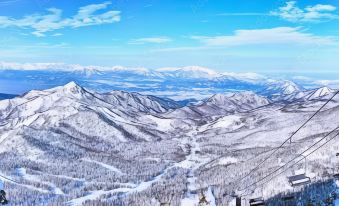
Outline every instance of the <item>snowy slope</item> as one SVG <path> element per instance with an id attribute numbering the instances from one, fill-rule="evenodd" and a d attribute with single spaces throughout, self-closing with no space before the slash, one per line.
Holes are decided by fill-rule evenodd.
<path id="1" fill-rule="evenodd" d="M 330 89 L 322 88 L 316 90 L 300 91 L 288 88 L 279 99 L 302 92 L 301 98 L 291 97 L 290 101 L 272 101 L 265 97 L 252 92 L 244 92 L 216 94 L 195 105 L 179 108 L 175 101 L 156 97 L 120 91 L 105 93 L 99 93 L 89 90 L 72 82 L 66 85 L 42 91 L 35 90 L 13 99 L 0 101 L 0 154 L 2 161 L 1 174 L 15 182 L 2 178 L 10 200 L 14 205 L 82 205 L 153 206 L 169 203 L 175 206 L 197 205 L 204 198 L 212 205 L 232 205 L 235 199 L 226 195 L 238 192 L 237 187 L 244 187 L 293 158 L 337 126 L 339 110 L 339 96 L 334 98 L 323 110 L 298 133 L 293 138 L 293 143 L 285 146 L 275 154 L 270 155 L 270 151 L 278 146 L 300 126 L 309 117 L 322 106 L 334 91 Z M 339 144 L 337 139 L 307 158 L 307 173 L 312 179 L 312 183 L 323 180 L 329 180 L 339 161 L 335 157 Z M 287 181 L 287 177 L 304 171 L 303 161 L 267 183 L 262 190 L 258 187 L 247 192 L 246 199 L 264 194 L 265 199 L 273 202 L 276 197 L 292 190 Z M 271 158 L 249 177 L 239 181 L 238 179 L 246 174 L 267 156 Z M 321 192 L 323 199 L 332 188 L 324 183 Z M 309 192 L 299 197 L 300 205 L 307 201 Z M 298 187 L 295 192 L 302 190 Z"/>
<path id="2" fill-rule="evenodd" d="M 323 87 L 319 88 L 315 90 L 313 90 L 311 94 L 306 97 L 306 98 L 310 100 L 322 98 L 327 96 L 332 95 L 336 92 L 335 91 L 327 87 Z"/>
<path id="3" fill-rule="evenodd" d="M 202 103 L 197 105 L 189 106 L 177 109 L 170 113 L 166 116 L 172 117 L 189 118 L 197 118 L 217 116 L 239 112 L 243 112 L 263 106 L 269 104 L 269 100 L 266 98 L 258 95 L 252 92 L 238 92 L 240 93 L 228 94 L 216 94 Z"/>
<path id="4" fill-rule="evenodd" d="M 157 125 L 153 120 L 157 117 L 147 118 L 146 114 L 167 112 L 171 107 L 179 106 L 172 101 L 167 103 L 166 100 L 150 96 L 145 96 L 134 93 L 133 94 L 117 91 L 107 94 L 100 94 L 86 90 L 73 82 L 64 86 L 42 91 L 32 91 L 19 98 L 8 100 L 0 101 L 0 125 L 2 125 L 2 131 L 12 129 L 26 127 L 42 128 L 47 129 L 51 127 L 59 127 L 68 134 L 70 129 L 79 132 L 84 135 L 99 135 L 103 138 L 124 142 L 128 141 L 128 136 L 135 140 L 144 140 L 148 141 L 158 137 L 163 132 L 157 129 Z M 165 129 L 167 131 L 173 127 Z M 92 126 L 95 122 L 95 127 Z M 6 135 L 5 132 L 2 136 Z"/>
<path id="5" fill-rule="evenodd" d="M 294 82 L 286 80 L 279 81 L 275 80 L 270 80 L 265 86 L 266 88 L 262 91 L 259 93 L 265 96 L 266 96 L 275 101 L 290 99 L 291 99 L 291 96 L 295 96 L 297 98 L 301 97 L 303 88 L 302 88 L 294 83 Z"/>
<path id="6" fill-rule="evenodd" d="M 137 93 L 131 93 L 120 91 L 112 91 L 114 92 L 106 93 L 103 98 L 103 99 L 108 102 L 115 104 L 117 104 L 125 108 L 131 107 L 143 112 L 163 113 L 171 109 L 175 109 L 181 107 L 178 103 L 172 100 L 168 99 L 163 99 L 153 96 L 142 95 Z"/>

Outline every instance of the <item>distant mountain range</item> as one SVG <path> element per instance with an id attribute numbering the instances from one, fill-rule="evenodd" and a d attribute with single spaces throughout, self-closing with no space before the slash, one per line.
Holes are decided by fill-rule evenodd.
<path id="1" fill-rule="evenodd" d="M 253 73 L 219 73 L 210 69 L 202 67 L 194 66 L 178 68 L 164 68 L 152 70 L 144 68 L 102 67 L 91 66 L 85 67 L 78 65 L 56 64 L 10 64 L 0 63 L 0 83 L 4 85 L 0 92 L 11 94 L 22 94 L 33 89 L 37 90 L 46 89 L 67 84 L 68 82 L 73 81 L 86 88 L 100 92 L 110 92 L 114 90 L 119 90 L 131 92 L 137 92 L 147 95 L 153 95 L 165 98 L 169 98 L 187 103 L 187 99 L 197 102 L 199 100 L 205 99 L 217 93 L 224 93 L 238 91 L 252 91 L 256 93 L 273 99 L 276 97 L 281 98 L 281 95 L 292 95 L 304 91 L 303 86 L 292 81 L 284 79 L 276 79 Z"/>

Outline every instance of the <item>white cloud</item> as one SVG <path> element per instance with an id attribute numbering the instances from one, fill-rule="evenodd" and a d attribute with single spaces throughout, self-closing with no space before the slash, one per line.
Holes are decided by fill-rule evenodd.
<path id="1" fill-rule="evenodd" d="M 56 34 L 52 34 L 52 36 L 63 36 L 63 34 L 61 33 L 54 33 Z"/>
<path id="2" fill-rule="evenodd" d="M 278 27 L 276 28 L 266 29 L 244 30 L 236 30 L 234 35 L 226 36 L 191 36 L 192 39 L 198 40 L 208 46 L 234 46 L 247 45 L 270 44 L 307 44 L 332 45 L 337 43 L 336 38 L 332 37 L 325 37 L 313 35 L 314 34 L 304 32 L 301 27 Z"/>
<path id="3" fill-rule="evenodd" d="M 295 76 L 291 78 L 294 80 L 307 81 L 308 81 L 312 80 L 312 78 L 304 76 Z"/>
<path id="4" fill-rule="evenodd" d="M 7 1 L 0 1 L 0 5 L 6 5 L 14 3 L 19 1 L 21 0 L 9 0 Z"/>
<path id="5" fill-rule="evenodd" d="M 9 27 L 17 27 L 25 29 L 29 28 L 33 30 L 32 34 L 33 34 L 39 37 L 44 36 L 46 32 L 54 31 L 59 29 L 66 28 L 75 28 L 94 25 L 108 24 L 120 21 L 120 11 L 114 11 L 110 10 L 102 13 L 97 13 L 100 11 L 106 9 L 112 3 L 108 2 L 106 2 L 99 4 L 93 4 L 82 7 L 80 7 L 76 15 L 69 18 L 62 18 L 62 10 L 55 8 L 51 8 L 47 9 L 48 14 L 34 14 L 26 16 L 20 19 L 11 18 L 6 16 L 0 16 L 0 27 L 4 28 Z"/>
<path id="6" fill-rule="evenodd" d="M 150 37 L 146 38 L 133 39 L 128 43 L 131 44 L 138 44 L 153 43 L 158 44 L 162 43 L 166 43 L 172 41 L 170 38 L 166 37 Z"/>
<path id="7" fill-rule="evenodd" d="M 291 22 L 314 22 L 328 20 L 335 19 L 339 19 L 339 15 L 332 13 L 337 9 L 335 6 L 329 5 L 319 4 L 311 6 L 308 6 L 303 9 L 304 8 L 299 8 L 296 1 L 288 1 L 285 6 L 279 8 L 278 10 L 269 12 L 271 15 L 280 17 L 281 18 Z"/>
<path id="8" fill-rule="evenodd" d="M 334 85 L 338 87 L 339 83 L 339 79 L 335 79 L 337 80 L 319 80 L 314 82 L 315 84 L 320 85 L 328 86 L 332 86 Z"/>
<path id="9" fill-rule="evenodd" d="M 339 89 L 339 79 L 334 79 L 330 80 L 319 80 L 311 81 L 308 83 L 314 87 L 321 87 L 325 86 L 330 88 L 333 89 Z"/>
<path id="10" fill-rule="evenodd" d="M 331 5 L 326 5 L 318 4 L 314 6 L 308 6 L 306 9 L 307 11 L 312 12 L 321 11 L 319 12 L 324 11 L 335 11 L 336 9 L 336 7 Z"/>

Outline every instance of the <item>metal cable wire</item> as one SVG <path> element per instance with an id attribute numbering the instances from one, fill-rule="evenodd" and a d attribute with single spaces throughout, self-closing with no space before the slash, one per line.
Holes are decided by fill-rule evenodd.
<path id="1" fill-rule="evenodd" d="M 263 183 L 262 185 L 266 184 L 267 183 L 273 179 L 281 174 L 282 174 L 288 170 L 288 169 L 301 162 L 302 161 L 304 160 L 302 159 L 299 160 L 290 166 L 286 168 L 286 169 L 279 173 L 275 176 L 274 176 L 268 180 Z M 305 158 L 309 156 L 318 150 L 329 142 L 335 138 L 339 136 L 339 133 L 337 133 L 337 134 L 328 140 L 320 146 L 311 152 L 307 155 L 306 154 Z"/>
<path id="2" fill-rule="evenodd" d="M 299 160 L 281 172 L 274 176 L 264 183 L 261 185 L 263 185 L 270 181 L 281 174 L 285 172 L 286 170 L 302 161 L 307 157 L 314 153 L 314 152 L 318 150 L 332 140 L 339 135 L 339 132 L 331 138 L 314 150 L 308 154 L 306 155 L 302 155 L 308 151 L 323 140 L 325 139 L 338 129 L 339 129 L 339 127 L 336 127 L 335 129 L 330 132 L 321 139 L 305 150 L 300 154 L 296 157 L 286 163 L 285 164 L 262 178 L 241 190 L 239 191 L 243 191 L 246 190 L 262 181 L 266 179 L 295 160 L 301 157 L 303 157 L 303 158 Z M 255 189 L 257 188 L 259 187 L 255 187 Z M 243 192 L 242 194 L 244 194 Z"/>
<path id="3" fill-rule="evenodd" d="M 272 152 L 262 161 L 254 168 L 247 174 L 244 176 L 236 180 L 235 182 L 238 182 L 243 180 L 249 176 L 249 175 L 258 170 L 261 165 L 263 164 L 269 159 L 280 149 L 289 141 L 291 141 L 295 134 L 297 133 L 310 121 L 331 101 L 332 101 L 335 96 L 339 93 L 339 91 L 338 91 L 329 99 L 309 118 L 294 132 L 293 132 L 291 136 L 288 138 L 279 146 Z"/>
<path id="4" fill-rule="evenodd" d="M 0 175 L 1 178 L 4 179 L 9 180 L 7 181 L 13 182 L 19 184 L 20 184 L 20 183 L 14 180 L 10 179 L 9 178 L 2 175 Z"/>

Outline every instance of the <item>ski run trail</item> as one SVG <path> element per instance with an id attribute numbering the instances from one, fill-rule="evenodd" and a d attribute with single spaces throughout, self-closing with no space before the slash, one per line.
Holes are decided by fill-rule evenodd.
<path id="1" fill-rule="evenodd" d="M 207 157 L 201 156 L 199 144 L 196 139 L 197 133 L 193 131 L 188 134 L 188 138 L 185 140 L 189 140 L 185 144 L 187 145 L 189 154 L 187 155 L 185 160 L 177 165 L 189 170 L 187 177 L 187 191 L 184 198 L 181 202 L 181 206 L 198 206 L 201 198 L 205 196 L 207 201 L 208 201 L 210 206 L 215 206 L 215 200 L 211 188 L 208 189 L 208 191 L 200 191 L 198 186 L 196 182 L 195 171 L 201 166 L 207 163 L 211 159 Z"/>
<path id="2" fill-rule="evenodd" d="M 181 206 L 201 206 L 205 204 L 199 204 L 199 202 L 203 196 L 204 196 L 207 201 L 209 206 L 216 206 L 212 188 L 210 187 L 206 190 L 200 190 L 196 182 L 195 172 L 197 169 L 211 160 L 211 157 L 202 156 L 200 152 L 200 148 L 199 144 L 196 139 L 197 133 L 195 129 L 193 129 L 183 137 L 180 139 L 181 145 L 187 152 L 186 158 L 182 161 L 174 164 L 166 169 L 159 175 L 155 177 L 150 181 L 146 181 L 136 185 L 132 183 L 128 184 L 129 187 L 122 187 L 117 189 L 106 191 L 101 190 L 89 192 L 86 196 L 80 197 L 72 200 L 66 203 L 65 206 L 78 206 L 82 205 L 85 201 L 90 200 L 94 200 L 99 198 L 103 195 L 111 194 L 128 195 L 129 193 L 142 191 L 150 187 L 154 183 L 161 180 L 168 170 L 175 167 L 179 167 L 183 168 L 188 169 L 187 178 L 187 191 L 181 201 Z M 108 165 L 103 165 L 99 162 L 95 162 L 95 163 L 105 167 Z"/>

